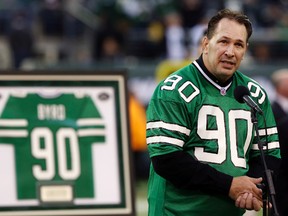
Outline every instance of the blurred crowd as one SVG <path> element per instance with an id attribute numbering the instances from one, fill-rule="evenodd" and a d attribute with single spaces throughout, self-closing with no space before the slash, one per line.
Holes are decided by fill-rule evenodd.
<path id="1" fill-rule="evenodd" d="M 286 12 L 288 8 L 288 0 L 216 0 L 212 1 L 206 0 L 44 0 L 40 1 L 34 0 L 2 0 L 0 4 L 0 47 L 1 53 L 0 58 L 1 68 L 28 68 L 64 62 L 70 63 L 89 64 L 97 62 L 121 63 L 140 59 L 149 60 L 157 60 L 170 59 L 175 60 L 193 58 L 197 53 L 197 45 L 205 27 L 208 18 L 217 10 L 225 7 L 244 11 L 252 20 L 255 32 L 251 46 L 251 56 L 258 61 L 265 62 L 273 58 L 281 59 L 287 57 L 287 52 L 285 52 L 288 21 L 288 16 Z"/>

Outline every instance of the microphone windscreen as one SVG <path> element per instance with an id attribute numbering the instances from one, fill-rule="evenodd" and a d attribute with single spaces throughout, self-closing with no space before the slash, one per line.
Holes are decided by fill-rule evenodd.
<path id="1" fill-rule="evenodd" d="M 247 87 L 243 86 L 237 86 L 234 91 L 234 96 L 236 100 L 240 103 L 244 103 L 244 101 L 243 97 L 246 95 L 250 96 L 250 93 Z"/>

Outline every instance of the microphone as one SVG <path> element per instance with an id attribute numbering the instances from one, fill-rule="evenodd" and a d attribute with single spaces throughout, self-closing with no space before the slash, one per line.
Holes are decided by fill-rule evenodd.
<path id="1" fill-rule="evenodd" d="M 263 112 L 259 106 L 254 101 L 250 96 L 250 93 L 247 87 L 243 86 L 237 86 L 234 91 L 234 96 L 236 100 L 240 103 L 245 103 L 250 107 L 257 112 L 262 115 L 263 113 Z"/>

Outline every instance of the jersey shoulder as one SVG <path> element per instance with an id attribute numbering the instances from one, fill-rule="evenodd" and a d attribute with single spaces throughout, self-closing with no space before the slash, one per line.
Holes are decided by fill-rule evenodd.
<path id="1" fill-rule="evenodd" d="M 170 75 L 164 80 L 160 82 L 156 88 L 152 98 L 155 97 L 158 99 L 162 99 L 168 101 L 172 101 L 176 102 L 179 101 L 183 101 L 183 97 L 186 102 L 189 101 L 189 98 L 194 97 L 200 93 L 198 84 L 197 83 L 199 73 L 195 66 L 192 64 L 190 64 L 178 70 Z"/>
<path id="2" fill-rule="evenodd" d="M 238 71 L 235 73 L 235 77 L 237 85 L 242 85 L 248 88 L 250 93 L 250 95 L 258 104 L 262 104 L 265 102 L 269 102 L 268 95 L 266 91 L 262 85 L 254 79 Z"/>

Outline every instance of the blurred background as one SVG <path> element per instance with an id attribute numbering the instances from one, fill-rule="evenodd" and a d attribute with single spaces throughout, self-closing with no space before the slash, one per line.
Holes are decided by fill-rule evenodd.
<path id="1" fill-rule="evenodd" d="M 137 191 L 137 211 L 145 216 L 147 206 L 146 201 L 146 186 L 148 174 L 149 160 L 146 150 L 145 133 L 145 109 L 157 83 L 173 71 L 184 65 L 192 62 L 199 54 L 199 42 L 206 27 L 207 21 L 218 9 L 227 8 L 244 11 L 249 17 L 252 22 L 254 30 L 249 46 L 249 50 L 240 69 L 244 73 L 253 77 L 266 88 L 271 101 L 274 97 L 274 90 L 270 80 L 270 76 L 274 70 L 287 67 L 288 51 L 288 0 L 144 0 L 0 0 L 0 70 L 79 70 L 79 74 L 84 70 L 126 70 L 128 74 L 128 87 L 130 94 L 130 111 L 132 148 L 134 152 L 134 162 Z"/>
<path id="2" fill-rule="evenodd" d="M 0 5 L 0 69 L 5 70 L 15 69 L 20 70 L 47 69 L 53 70 L 68 69 L 85 69 L 89 70 L 102 69 L 126 69 L 129 74 L 129 87 L 145 106 L 148 102 L 156 83 L 162 78 L 160 73 L 173 67 L 177 68 L 185 60 L 191 62 L 198 54 L 197 47 L 208 19 L 218 10 L 225 7 L 244 11 L 252 21 L 254 30 L 249 46 L 249 50 L 242 66 L 242 72 L 257 76 L 268 76 L 273 70 L 285 66 L 288 55 L 288 12 L 288 0 L 216 0 L 212 1 L 204 0 L 40 0 L 1 0 Z"/>

